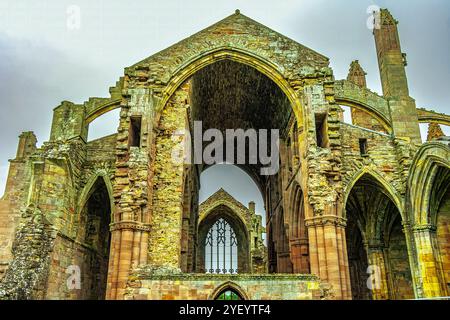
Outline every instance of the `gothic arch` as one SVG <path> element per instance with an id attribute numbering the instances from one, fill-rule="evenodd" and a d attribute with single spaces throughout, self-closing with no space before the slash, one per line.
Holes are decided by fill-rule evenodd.
<path id="1" fill-rule="evenodd" d="M 197 267 L 199 272 L 206 272 L 205 267 L 205 249 L 207 233 L 216 222 L 220 219 L 224 219 L 232 228 L 236 235 L 238 244 L 237 245 L 238 253 L 237 251 L 238 263 L 237 265 L 239 273 L 247 273 L 251 272 L 250 243 L 249 232 L 245 222 L 236 211 L 225 203 L 217 203 L 211 208 L 201 218 L 198 225 L 198 239 L 197 262 Z"/>
<path id="2" fill-rule="evenodd" d="M 102 179 L 105 184 L 109 196 L 111 209 L 111 222 L 115 221 L 114 212 L 114 208 L 113 187 L 109 175 L 106 171 L 99 171 L 92 175 L 88 180 L 81 192 L 79 197 L 78 206 L 79 211 L 83 210 L 86 203 L 89 199 L 93 192 L 95 191 L 93 187 L 95 183 L 96 183 L 98 179 Z"/>
<path id="3" fill-rule="evenodd" d="M 161 111 L 165 108 L 170 98 L 183 83 L 198 71 L 213 63 L 223 60 L 230 60 L 252 67 L 266 76 L 276 84 L 280 88 L 290 101 L 293 110 L 298 122 L 306 128 L 308 127 L 308 123 L 303 116 L 305 113 L 303 105 L 301 104 L 295 91 L 285 79 L 277 66 L 266 59 L 251 52 L 240 48 L 222 47 L 218 47 L 205 52 L 190 59 L 177 67 L 172 76 L 169 82 L 163 91 L 162 98 L 157 105 L 156 110 Z"/>
<path id="4" fill-rule="evenodd" d="M 442 168 L 450 169 L 450 148 L 441 143 L 435 142 L 431 142 L 423 145 L 416 154 L 411 165 L 411 170 L 408 179 L 408 192 L 407 192 L 409 211 L 409 218 L 413 225 L 423 225 L 432 224 L 433 220 L 429 214 L 431 193 L 434 186 L 434 181 L 438 172 Z"/>
<path id="5" fill-rule="evenodd" d="M 347 223 L 346 233 L 352 293 L 354 299 L 405 299 L 414 297 L 411 271 L 409 263 L 404 263 L 410 259 L 408 241 L 403 230 L 403 220 L 402 210 L 397 203 L 401 203 L 393 188 L 380 176 L 370 172 L 370 170 L 364 168 L 356 174 L 357 179 L 352 181 L 350 190 L 346 190 L 345 208 Z M 379 275 L 379 284 L 377 288 L 370 290 L 366 284 L 369 276 L 369 268 L 377 268 Z"/>
<path id="6" fill-rule="evenodd" d="M 113 217 L 112 197 L 107 182 L 109 180 L 105 175 L 99 174 L 95 174 L 91 178 L 86 186 L 80 199 L 80 212 L 78 224 L 85 227 L 77 229 L 77 240 L 82 243 L 85 243 L 89 249 L 89 263 L 83 266 L 85 274 L 83 279 L 84 283 L 83 294 L 86 299 L 104 299 L 106 294 L 107 279 L 111 250 L 111 236 L 110 227 Z"/>
<path id="7" fill-rule="evenodd" d="M 287 231 L 289 239 L 291 256 L 291 260 L 293 264 L 293 273 L 310 273 L 309 256 L 309 245 L 308 232 L 305 223 L 305 217 L 304 196 L 303 192 L 298 183 L 295 182 L 291 192 L 290 202 L 289 206 L 290 214 Z"/>
<path id="8" fill-rule="evenodd" d="M 382 97 L 366 88 L 362 88 L 348 80 L 340 80 L 335 82 L 335 89 L 336 93 L 335 98 L 337 103 L 366 112 L 367 113 L 378 121 L 389 134 L 393 132 L 388 102 Z"/>
<path id="9" fill-rule="evenodd" d="M 403 202 L 401 197 L 395 188 L 381 175 L 372 169 L 367 167 L 363 167 L 358 171 L 354 174 L 347 184 L 344 189 L 343 196 L 344 194 L 343 202 L 345 207 L 348 200 L 348 198 L 353 188 L 358 181 L 365 175 L 369 176 L 382 186 L 381 190 L 391 199 L 396 206 L 404 219 L 404 207 Z"/>
<path id="10" fill-rule="evenodd" d="M 240 296 L 242 300 L 249 300 L 249 298 L 245 291 L 237 284 L 236 283 L 231 281 L 228 281 L 224 283 L 215 288 L 211 294 L 209 295 L 208 300 L 215 300 L 223 291 L 227 290 L 231 290 L 235 292 Z"/>

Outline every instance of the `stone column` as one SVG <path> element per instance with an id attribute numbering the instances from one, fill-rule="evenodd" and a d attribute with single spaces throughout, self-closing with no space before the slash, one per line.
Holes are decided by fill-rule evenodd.
<path id="1" fill-rule="evenodd" d="M 307 274 L 310 271 L 307 257 L 308 253 L 308 238 L 297 238 L 291 240 L 291 255 L 293 267 L 293 273 Z"/>
<path id="2" fill-rule="evenodd" d="M 335 215 L 323 215 L 306 219 L 306 225 L 308 229 L 311 267 L 311 273 L 318 275 L 323 281 L 327 282 L 331 285 L 336 299 L 351 299 L 351 292 L 347 251 L 345 239 L 345 229 L 346 223 L 344 219 Z"/>
<path id="3" fill-rule="evenodd" d="M 389 299 L 389 289 L 387 276 L 387 272 L 385 262 L 385 258 L 384 245 L 377 243 L 371 243 L 366 245 L 366 250 L 368 257 L 369 271 L 372 273 L 368 273 L 368 278 L 374 281 L 368 281 L 368 286 L 370 282 L 372 286 L 371 293 L 372 291 L 372 298 L 375 300 L 382 300 Z"/>
<path id="4" fill-rule="evenodd" d="M 130 271 L 139 265 L 146 263 L 147 258 L 149 226 L 135 221 L 121 221 L 112 224 L 111 229 L 112 235 L 108 275 L 107 294 L 106 299 L 123 299 L 124 294 Z"/>
<path id="5" fill-rule="evenodd" d="M 417 291 L 418 298 L 427 298 L 444 296 L 448 295 L 443 273 L 441 263 L 438 257 L 439 256 L 436 237 L 436 228 L 431 225 L 421 225 L 413 228 L 413 233 L 417 255 L 418 275 L 419 279 L 416 279 Z"/>
<path id="6" fill-rule="evenodd" d="M 290 252 L 281 252 L 277 254 L 277 273 L 292 273 L 292 264 L 290 260 Z"/>

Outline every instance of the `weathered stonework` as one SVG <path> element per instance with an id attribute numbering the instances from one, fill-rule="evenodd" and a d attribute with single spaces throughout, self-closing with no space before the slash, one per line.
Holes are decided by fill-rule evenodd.
<path id="1" fill-rule="evenodd" d="M 11 162 L 5 194 L 0 200 L 0 299 L 215 299 L 222 290 L 233 290 L 245 299 L 391 299 L 430 298 L 449 295 L 449 265 L 450 152 L 449 139 L 438 130 L 438 124 L 450 125 L 450 116 L 418 107 L 409 94 L 405 70 L 405 56 L 401 51 L 396 21 L 386 9 L 381 11 L 381 28 L 374 31 L 383 95 L 372 92 L 366 86 L 365 73 L 358 61 L 352 62 L 347 80 L 335 80 L 327 58 L 237 12 L 212 26 L 126 69 L 106 98 L 91 98 L 79 105 L 65 100 L 54 109 L 50 139 L 37 149 L 35 135 L 29 131 L 20 135 L 17 155 Z M 212 163 L 174 161 L 174 152 L 193 159 L 193 141 L 185 143 L 189 135 L 194 138 L 194 121 L 202 121 L 202 134 L 208 129 L 279 129 L 280 171 L 270 176 L 261 175 L 262 162 L 237 164 L 253 179 L 263 195 L 267 224 L 263 227 L 251 204 L 246 208 L 222 190 L 199 205 L 200 176 Z M 226 219 L 238 239 L 238 274 L 207 272 L 205 260 L 205 234 L 219 217 Z M 89 124 L 105 113 L 120 108 L 117 134 L 87 142 Z M 429 142 L 420 142 L 419 123 L 431 123 Z M 351 108 L 353 124 L 343 123 L 342 105 Z M 372 289 L 367 286 L 368 270 L 379 275 Z M 263 231 L 266 235 L 267 247 L 262 240 Z"/>

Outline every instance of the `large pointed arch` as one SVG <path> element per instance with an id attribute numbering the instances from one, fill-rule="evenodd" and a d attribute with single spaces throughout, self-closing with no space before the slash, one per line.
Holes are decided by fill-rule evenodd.
<path id="1" fill-rule="evenodd" d="M 416 154 L 411 165 L 411 170 L 408 179 L 408 185 L 407 198 L 409 219 L 413 225 L 423 225 L 432 224 L 433 220 L 430 214 L 430 199 L 435 180 L 440 168 L 450 169 L 450 148 L 442 143 L 436 142 L 432 142 L 423 144 Z"/>
<path id="2" fill-rule="evenodd" d="M 170 98 L 183 83 L 197 72 L 209 65 L 222 60 L 229 60 L 249 66 L 260 72 L 274 82 L 283 92 L 289 100 L 295 116 L 298 122 L 307 130 L 308 123 L 304 118 L 305 111 L 295 91 L 284 77 L 277 66 L 266 59 L 251 52 L 240 48 L 224 47 L 219 47 L 210 50 L 185 62 L 176 69 L 163 91 L 162 98 L 157 105 L 156 110 L 159 112 L 165 108 Z"/>
<path id="3" fill-rule="evenodd" d="M 343 196 L 344 194 L 343 201 L 344 205 L 347 203 L 348 197 L 353 188 L 358 181 L 364 176 L 369 176 L 375 181 L 380 184 L 381 188 L 384 192 L 394 203 L 404 218 L 404 203 L 399 193 L 382 175 L 378 173 L 374 170 L 368 167 L 363 167 L 355 173 L 348 183 L 344 189 Z"/>
<path id="4" fill-rule="evenodd" d="M 404 233 L 404 216 L 401 198 L 395 190 L 383 177 L 367 168 L 362 168 L 354 177 L 352 181 L 347 187 L 345 195 L 345 211 L 347 222 L 346 232 L 351 286 L 354 299 L 408 299 L 414 297 L 411 269 L 410 264 L 404 262 L 410 259 L 408 241 Z M 376 288 L 369 288 L 366 283 L 369 279 L 369 273 L 375 269 L 378 274 L 379 283 Z"/>

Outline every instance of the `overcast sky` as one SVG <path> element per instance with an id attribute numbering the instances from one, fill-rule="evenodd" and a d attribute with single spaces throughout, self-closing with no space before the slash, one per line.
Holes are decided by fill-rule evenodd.
<path id="1" fill-rule="evenodd" d="M 210 25 L 240 9 L 242 13 L 329 57 L 336 79 L 345 78 L 351 61 L 358 58 L 367 73 L 368 86 L 374 91 L 381 93 L 373 36 L 366 26 L 368 7 L 372 5 L 389 8 L 399 24 L 402 49 L 408 56 L 407 71 L 411 93 L 418 105 L 450 114 L 450 0 L 397 0 L 393 1 L 345 0 L 303 0 L 193 1 L 179 0 L 105 1 L 98 0 L 76 1 L 56 0 L 52 1 L 0 0 L 0 104 L 1 112 L 0 139 L 0 196 L 3 192 L 9 159 L 15 156 L 18 136 L 22 131 L 33 130 L 37 136 L 39 143 L 48 140 L 53 108 L 63 100 L 81 103 L 91 96 L 108 96 L 108 90 L 123 73 L 124 68 Z M 257 212 L 263 212 L 262 199 L 253 182 L 238 169 L 226 167 L 209 168 L 202 176 L 201 201 L 222 186 L 245 205 L 251 200 L 257 201 Z M 94 136 L 100 136 L 117 128 L 117 111 L 96 124 Z M 68 28 L 68 8 L 75 4 L 80 10 L 81 21 L 79 29 Z M 449 136 L 450 130 L 444 128 Z"/>

